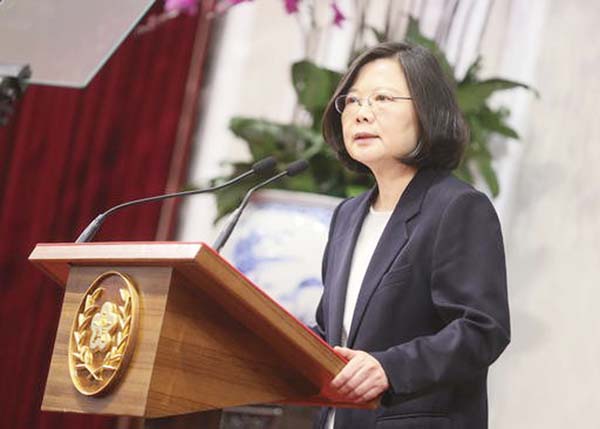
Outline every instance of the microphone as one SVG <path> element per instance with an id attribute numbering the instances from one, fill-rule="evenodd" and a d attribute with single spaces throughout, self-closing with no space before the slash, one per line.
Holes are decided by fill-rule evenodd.
<path id="1" fill-rule="evenodd" d="M 302 159 L 292 163 L 282 172 L 256 185 L 249 190 L 236 210 L 231 214 L 227 223 L 217 238 L 212 247 L 216 252 L 220 252 L 220 250 L 228 239 L 237 223 L 253 192 L 285 176 L 293 177 L 307 169 L 309 164 L 306 160 Z"/>
<path id="2" fill-rule="evenodd" d="M 259 161 L 252 165 L 251 169 L 236 177 L 222 184 L 203 189 L 186 191 L 167 194 L 139 199 L 128 202 L 115 206 L 103 213 L 99 215 L 89 224 L 79 236 L 75 243 L 90 242 L 104 221 L 107 216 L 118 210 L 134 205 L 155 201 L 177 197 L 213 192 L 229 186 L 233 185 L 250 176 L 256 174 L 260 176 L 264 175 L 274 169 L 276 165 L 276 160 L 270 156 Z"/>

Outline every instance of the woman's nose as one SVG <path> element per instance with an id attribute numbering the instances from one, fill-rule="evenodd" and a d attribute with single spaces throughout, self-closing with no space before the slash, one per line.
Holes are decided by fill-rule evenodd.
<path id="1" fill-rule="evenodd" d="M 355 119 L 357 123 L 368 122 L 366 123 L 372 122 L 374 118 L 372 110 L 370 106 L 365 102 L 363 105 L 359 106 L 357 113 L 356 111 Z"/>

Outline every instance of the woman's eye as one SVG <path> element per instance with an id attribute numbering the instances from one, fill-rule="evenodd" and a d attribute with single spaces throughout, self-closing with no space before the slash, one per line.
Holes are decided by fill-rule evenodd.
<path id="1" fill-rule="evenodd" d="M 388 102 L 393 101 L 393 96 L 386 94 L 375 94 L 374 99 L 375 101 L 380 102 Z"/>
<path id="2" fill-rule="evenodd" d="M 350 104 L 354 104 L 358 102 L 358 98 L 354 96 L 350 96 L 346 97 L 346 105 Z"/>

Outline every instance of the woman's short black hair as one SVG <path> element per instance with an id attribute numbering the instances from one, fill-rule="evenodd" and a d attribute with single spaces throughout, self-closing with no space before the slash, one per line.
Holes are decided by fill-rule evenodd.
<path id="1" fill-rule="evenodd" d="M 325 110 L 322 125 L 323 135 L 326 141 L 334 150 L 339 158 L 347 167 L 360 172 L 369 172 L 368 168 L 350 157 L 344 145 L 341 118 L 334 105 L 335 99 L 339 96 L 345 94 L 352 85 L 361 69 L 364 65 L 378 59 L 390 58 L 397 59 L 404 73 L 419 121 L 420 137 L 416 147 L 412 152 L 399 159 L 402 163 L 420 168 L 454 169 L 459 165 L 469 136 L 468 127 L 456 100 L 453 86 L 433 55 L 423 47 L 406 43 L 395 43 L 389 42 L 377 45 L 364 52 L 354 60 L 338 85 Z"/>

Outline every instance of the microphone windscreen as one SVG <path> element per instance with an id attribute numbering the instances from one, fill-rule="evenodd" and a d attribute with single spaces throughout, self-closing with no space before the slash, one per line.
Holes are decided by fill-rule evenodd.
<path id="1" fill-rule="evenodd" d="M 294 162 L 288 165 L 287 169 L 286 170 L 288 176 L 294 176 L 301 173 L 302 172 L 307 169 L 309 165 L 307 161 L 303 159 Z"/>
<path id="2" fill-rule="evenodd" d="M 252 170 L 260 176 L 265 175 L 271 172 L 275 169 L 276 165 L 276 161 L 274 157 L 270 156 L 257 162 L 252 165 Z"/>

